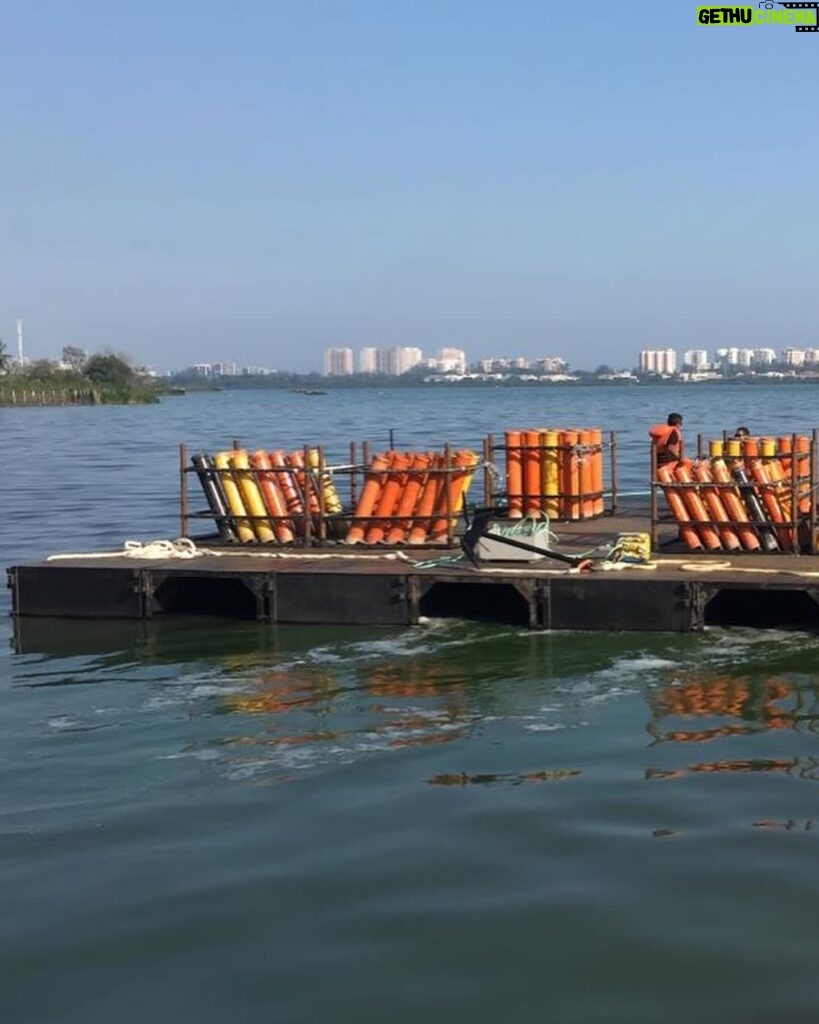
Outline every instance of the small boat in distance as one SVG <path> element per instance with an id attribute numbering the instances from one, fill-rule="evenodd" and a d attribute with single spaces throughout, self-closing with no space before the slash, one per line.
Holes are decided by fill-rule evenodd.
<path id="1" fill-rule="evenodd" d="M 308 395 L 325 395 L 326 391 L 320 389 L 302 388 L 300 389 L 292 389 L 293 393 Z"/>

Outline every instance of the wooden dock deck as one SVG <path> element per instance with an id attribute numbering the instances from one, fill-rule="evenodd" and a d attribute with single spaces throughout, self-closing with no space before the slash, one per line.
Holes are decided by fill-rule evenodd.
<path id="1" fill-rule="evenodd" d="M 389 548 L 336 547 L 293 551 L 239 548 L 222 549 L 190 559 L 137 559 L 115 554 L 104 557 L 81 556 L 14 566 L 8 570 L 14 616 L 92 619 L 145 619 L 173 615 L 217 615 L 284 623 L 365 625 L 412 625 L 423 616 L 474 618 L 537 629 L 697 631 L 710 624 L 819 629 L 819 559 L 811 556 L 730 554 L 708 556 L 687 552 L 676 539 L 676 526 L 670 521 L 661 533 L 662 547 L 654 568 L 579 572 L 548 558 L 535 562 L 490 563 L 476 568 L 455 549 L 418 548 L 397 552 Z M 618 533 L 647 531 L 647 512 L 637 509 L 583 523 L 556 524 L 560 552 L 583 553 Z"/>

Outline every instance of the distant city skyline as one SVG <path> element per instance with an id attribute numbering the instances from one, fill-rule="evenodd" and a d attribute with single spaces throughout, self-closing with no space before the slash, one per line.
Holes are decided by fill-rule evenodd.
<path id="1" fill-rule="evenodd" d="M 205 5 L 193 18 L 186 6 L 88 3 L 80 5 L 10 5 L 4 14 L 2 193 L 9 207 L 0 222 L 0 336 L 13 349 L 17 317 L 26 321 L 26 352 L 34 359 L 58 353 L 64 345 L 120 351 L 163 370 L 213 360 L 302 371 L 318 370 L 326 347 L 460 347 L 474 360 L 505 352 L 530 358 L 561 351 L 572 366 L 632 366 L 635 351 L 660 347 L 810 346 L 819 320 L 819 291 L 815 286 L 816 218 L 810 192 L 819 152 L 801 101 L 819 80 L 815 41 L 786 27 L 744 32 L 702 28 L 686 6 L 637 0 L 627 5 L 489 5 L 481 8 L 352 0 L 349 5 Z M 764 88 L 752 88 L 764 67 Z"/>

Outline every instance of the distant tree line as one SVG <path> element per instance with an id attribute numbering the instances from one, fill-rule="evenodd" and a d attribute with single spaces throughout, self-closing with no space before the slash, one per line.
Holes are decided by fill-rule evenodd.
<path id="1" fill-rule="evenodd" d="M 20 365 L 11 359 L 4 342 L 0 338 L 0 404 L 20 403 L 20 395 L 26 396 L 22 404 L 36 403 L 40 400 L 57 405 L 63 395 L 67 403 L 74 403 L 78 394 L 84 396 L 83 401 L 97 403 L 134 403 L 155 401 L 157 390 L 153 382 L 139 373 L 125 356 L 108 352 L 89 355 L 86 351 L 75 346 L 63 347 L 61 362 L 43 359 Z"/>

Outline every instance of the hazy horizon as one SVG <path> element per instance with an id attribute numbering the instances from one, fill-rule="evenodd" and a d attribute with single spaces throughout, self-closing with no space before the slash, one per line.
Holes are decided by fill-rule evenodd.
<path id="1" fill-rule="evenodd" d="M 736 28 L 697 25 L 695 4 L 656 5 L 640 0 L 629 5 L 561 6 L 470 4 L 177 4 L 170 10 L 146 4 L 47 3 L 5 10 L 0 182 L 6 207 L 0 226 L 0 337 L 13 349 L 17 316 L 25 322 L 27 355 L 56 357 L 63 345 L 116 349 L 161 369 L 219 360 L 299 371 L 319 370 L 326 346 L 415 345 L 431 356 L 439 346 L 461 346 L 472 361 L 489 355 L 564 356 L 573 367 L 633 366 L 640 348 L 785 347 L 819 345 L 819 292 L 816 287 L 817 218 L 812 195 L 818 148 L 811 131 L 813 88 L 819 77 L 819 34 L 797 34 L 791 26 Z"/>

